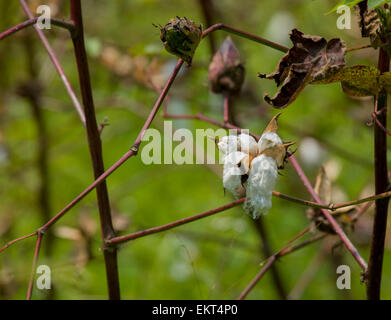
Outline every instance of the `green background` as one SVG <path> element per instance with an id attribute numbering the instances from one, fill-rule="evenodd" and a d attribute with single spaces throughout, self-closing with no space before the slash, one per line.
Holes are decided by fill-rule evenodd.
<path id="1" fill-rule="evenodd" d="M 38 200 L 40 177 L 37 167 L 37 129 L 28 101 L 17 94 L 18 85 L 29 80 L 27 38 L 35 45 L 32 49 L 40 80 L 44 86 L 41 105 L 49 136 L 49 164 L 51 217 L 94 181 L 85 133 L 67 94 L 46 52 L 31 27 L 0 42 L 0 239 L 2 243 L 33 231 L 43 223 Z M 130 148 L 158 96 L 145 80 L 145 71 L 149 66 L 157 80 L 166 79 L 177 60 L 162 49 L 158 30 L 151 23 L 165 25 L 174 16 L 184 16 L 205 25 L 198 0 L 164 0 L 98 1 L 82 0 L 87 49 L 98 123 L 107 118 L 109 124 L 102 133 L 105 167 L 109 167 Z M 264 258 L 261 239 L 251 220 L 240 206 L 179 228 L 121 245 L 118 254 L 122 299 L 235 299 L 258 272 Z M 321 164 L 325 162 L 336 172 L 333 176 L 333 198 L 337 202 L 352 200 L 373 193 L 373 127 L 368 125 L 373 106 L 373 98 L 353 99 L 345 95 L 338 84 L 308 86 L 280 117 L 280 135 L 283 140 L 297 142 L 297 157 L 313 184 Z M 232 201 L 230 194 L 224 195 L 221 178 L 205 165 L 144 165 L 139 157 L 132 157 L 107 180 L 113 212 L 125 226 L 119 235 L 163 224 L 221 206 Z M 49 264 L 52 274 L 52 296 L 34 288 L 33 299 L 106 299 L 107 293 L 95 192 L 92 192 L 54 226 L 51 252 L 47 256 L 45 239 L 38 264 Z M 327 14 L 336 1 L 280 0 L 270 1 L 216 0 L 215 22 L 222 22 L 288 46 L 290 29 L 297 28 L 306 34 L 344 38 L 348 47 L 369 44 L 369 39 L 361 39 L 353 10 L 351 31 L 336 28 L 337 13 Z M 335 236 L 280 259 L 276 264 L 287 293 L 299 299 L 365 299 L 365 285 L 360 283 L 360 268 Z M 231 36 L 240 51 L 246 70 L 245 85 L 234 106 L 237 122 L 259 135 L 276 111 L 263 101 L 263 93 L 273 94 L 277 91 L 273 82 L 257 78 L 257 72 L 268 73 L 274 71 L 282 53 L 247 40 Z M 200 112 L 222 122 L 222 97 L 209 92 L 207 73 L 211 57 L 208 40 L 203 40 L 197 49 L 192 67 L 183 70 L 170 92 L 170 112 L 193 114 Z M 26 293 L 35 243 L 32 238 L 16 244 L 0 254 L 0 299 L 23 299 Z M 276 251 L 308 225 L 305 207 L 273 197 L 273 207 L 263 221 L 268 233 L 272 250 Z M 78 79 L 72 45 L 67 32 L 54 27 L 46 33 L 79 97 Z M 279 179 L 275 190 L 304 199 L 311 199 L 289 163 Z M 373 210 L 369 210 L 349 235 L 367 261 L 368 255 Z M 26 19 L 17 1 L 0 1 L 0 30 L 4 30 Z M 273 280 L 269 271 L 249 295 L 250 299 L 279 299 Z M 371 48 L 346 54 L 347 65 L 377 65 L 377 52 Z M 382 298 L 391 298 L 391 242 L 388 236 L 383 269 Z M 122 67 L 109 67 L 102 58 L 102 51 L 111 47 L 131 66 L 129 72 L 121 74 Z M 70 240 L 85 220 L 92 229 L 90 240 L 91 257 L 85 262 L 86 251 L 80 240 Z M 338 261 L 351 267 L 351 290 L 341 291 L 336 286 Z M 211 126 L 195 120 L 174 120 L 174 127 L 194 130 Z M 56 7 L 55 18 L 69 19 L 68 1 L 50 1 Z M 161 130 L 164 121 L 160 112 L 151 127 Z M 218 30 L 214 36 L 219 46 L 228 34 Z M 120 62 L 116 55 L 112 65 Z M 310 136 L 321 140 L 319 145 Z"/>

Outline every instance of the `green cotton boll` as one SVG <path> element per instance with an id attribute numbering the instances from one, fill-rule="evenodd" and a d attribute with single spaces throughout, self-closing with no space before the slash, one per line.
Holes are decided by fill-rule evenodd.
<path id="1" fill-rule="evenodd" d="M 170 20 L 170 22 L 160 29 L 161 33 L 160 36 L 165 48 L 168 52 L 177 56 L 183 59 L 190 66 L 194 55 L 196 49 L 201 39 L 202 35 L 202 25 L 198 26 L 192 21 L 185 18 L 176 17 Z"/>

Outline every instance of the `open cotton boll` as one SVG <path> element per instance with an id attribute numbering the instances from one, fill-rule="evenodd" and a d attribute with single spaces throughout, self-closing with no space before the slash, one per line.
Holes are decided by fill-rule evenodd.
<path id="1" fill-rule="evenodd" d="M 247 172 L 248 166 L 247 169 L 245 163 L 248 163 L 248 155 L 242 152 L 237 151 L 229 154 L 225 157 L 223 171 L 223 185 L 225 189 L 229 191 L 238 199 L 239 195 L 238 189 L 242 188 L 241 176 Z"/>
<path id="2" fill-rule="evenodd" d="M 258 146 L 259 152 L 260 152 L 267 148 L 273 147 L 279 145 L 283 143 L 281 139 L 277 133 L 273 132 L 268 132 L 264 134 L 263 134 L 259 140 L 258 142 Z"/>
<path id="3" fill-rule="evenodd" d="M 247 213 L 254 219 L 258 218 L 261 215 L 267 214 L 272 205 L 272 192 L 275 186 L 278 175 L 277 164 L 273 158 L 261 154 L 261 155 L 253 159 L 252 166 L 247 183 L 246 195 L 250 198 L 245 202 L 244 207 Z"/>
<path id="4" fill-rule="evenodd" d="M 229 136 L 225 136 L 218 140 L 217 146 L 218 148 L 223 154 L 225 156 L 233 152 L 237 151 L 239 147 L 239 143 L 238 136 L 230 135 Z"/>
<path id="5" fill-rule="evenodd" d="M 256 140 L 251 136 L 247 134 L 240 134 L 238 137 L 240 151 L 250 154 L 254 156 L 258 153 L 258 146 Z"/>

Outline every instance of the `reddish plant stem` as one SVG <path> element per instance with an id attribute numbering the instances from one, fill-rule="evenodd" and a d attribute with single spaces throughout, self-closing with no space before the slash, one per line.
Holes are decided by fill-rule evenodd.
<path id="1" fill-rule="evenodd" d="M 372 45 L 368 44 L 370 45 L 365 45 L 349 48 L 348 47 L 347 52 L 350 52 L 364 49 L 371 48 L 372 48 Z"/>
<path id="2" fill-rule="evenodd" d="M 74 22 L 76 31 L 74 37 L 72 37 L 77 65 L 84 109 L 84 113 L 86 117 L 86 127 L 88 143 L 92 162 L 95 180 L 105 172 L 104 166 L 101 141 L 96 119 L 87 57 L 85 49 L 81 2 L 80 0 L 71 0 L 71 18 Z M 106 270 L 106 276 L 108 288 L 109 300 L 120 300 L 120 290 L 117 259 L 117 248 L 107 246 L 106 240 L 116 237 L 112 222 L 110 204 L 106 181 L 102 181 L 96 188 L 98 203 L 101 228 L 103 248 L 103 252 Z"/>
<path id="3" fill-rule="evenodd" d="M 378 118 L 376 112 L 373 112 L 372 115 L 372 117 L 379 128 L 383 130 L 386 134 L 391 136 L 391 131 L 390 131 L 386 128 L 385 127 Z"/>
<path id="4" fill-rule="evenodd" d="M 244 202 L 247 198 L 242 198 L 233 202 L 217 208 L 186 218 L 182 219 L 160 226 L 140 231 L 131 234 L 118 237 L 107 240 L 107 242 L 111 244 L 116 243 L 116 244 L 125 242 L 146 236 L 152 234 L 161 232 L 192 222 L 215 214 L 229 209 L 238 205 Z"/>
<path id="5" fill-rule="evenodd" d="M 35 236 L 39 232 L 35 231 L 33 233 L 17 238 L 7 243 L 1 248 L 0 249 L 0 253 L 5 250 L 9 247 L 15 243 L 19 242 L 19 241 Z"/>
<path id="6" fill-rule="evenodd" d="M 80 103 L 76 96 L 76 95 L 58 59 L 42 30 L 36 25 L 33 26 L 45 48 L 48 53 L 50 58 L 54 65 L 67 91 L 83 125 L 85 126 L 85 117 Z M 34 17 L 25 1 L 26 0 L 19 0 L 22 7 L 29 19 L 34 19 Z"/>
<path id="7" fill-rule="evenodd" d="M 0 40 L 2 40 L 11 35 L 32 25 L 36 24 L 36 23 L 39 18 L 40 17 L 36 17 L 36 18 L 29 19 L 10 28 L 1 33 L 0 34 Z M 50 20 L 51 24 L 61 27 L 68 30 L 72 35 L 74 31 L 74 25 L 72 22 L 68 22 L 60 20 L 53 18 L 51 18 L 47 20 Z"/>
<path id="8" fill-rule="evenodd" d="M 366 276 L 367 290 L 367 299 L 372 300 L 379 300 L 380 298 L 382 272 L 384 249 L 387 224 L 387 219 L 389 198 L 375 200 L 375 212 L 372 236 L 368 271 Z M 387 161 L 387 133 L 380 127 L 386 128 L 387 116 L 387 94 L 385 90 L 382 90 L 375 99 L 375 109 L 376 119 L 381 125 L 374 126 L 374 146 L 375 168 L 375 189 L 376 193 L 381 193 L 387 190 L 389 185 Z M 390 59 L 387 53 L 383 48 L 379 50 L 378 68 L 381 74 L 388 71 L 390 66 Z"/>
<path id="9" fill-rule="evenodd" d="M 225 123 L 229 123 L 230 121 L 230 96 L 229 94 L 225 94 L 223 100 L 224 98 L 224 121 Z"/>
<path id="10" fill-rule="evenodd" d="M 32 293 L 36 266 L 39 255 L 40 248 L 41 246 L 41 242 L 43 235 L 43 233 L 42 232 L 38 232 L 37 235 L 36 247 L 35 248 L 32 266 L 32 269 L 29 282 L 26 298 L 26 300 L 31 300 Z"/>
<path id="11" fill-rule="evenodd" d="M 210 33 L 219 30 L 223 30 L 230 33 L 256 42 L 283 52 L 288 52 L 289 48 L 255 35 L 227 25 L 222 23 L 221 23 L 213 25 L 204 31 L 202 36 L 204 37 Z"/>
<path id="12" fill-rule="evenodd" d="M 346 235 L 343 230 L 340 226 L 328 211 L 322 208 L 321 211 L 335 231 L 339 236 L 346 247 L 363 270 L 366 271 L 367 269 L 367 264 L 361 256 L 358 251 Z M 321 200 L 313 188 L 307 177 L 293 155 L 289 159 L 289 160 L 310 194 L 317 203 L 322 204 Z"/>
<path id="13" fill-rule="evenodd" d="M 237 300 L 241 300 L 245 299 L 250 292 L 260 280 L 263 276 L 272 266 L 276 260 L 281 257 L 289 254 L 294 252 L 327 236 L 327 234 L 323 233 L 314 237 L 295 246 L 283 249 L 269 258 L 256 276 L 238 297 Z"/>

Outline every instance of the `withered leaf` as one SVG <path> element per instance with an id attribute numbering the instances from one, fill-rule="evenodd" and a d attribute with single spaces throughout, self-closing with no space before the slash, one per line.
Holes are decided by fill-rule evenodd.
<path id="1" fill-rule="evenodd" d="M 317 175 L 314 189 L 323 204 L 330 204 L 331 200 L 332 192 L 332 187 L 331 182 L 327 176 L 326 170 L 324 166 L 322 165 Z M 328 221 L 319 208 L 311 208 L 306 211 L 308 218 L 312 221 L 310 229 L 313 233 L 316 229 L 325 232 L 332 234 L 336 234 L 333 228 Z M 346 207 L 340 208 L 331 212 L 335 219 L 339 222 L 342 227 L 346 227 L 348 225 L 352 226 L 352 220 L 347 214 L 352 213 L 356 210 L 356 206 L 350 206 Z"/>
<path id="2" fill-rule="evenodd" d="M 331 200 L 331 183 L 326 173 L 325 167 L 322 164 L 321 169 L 320 169 L 316 178 L 316 181 L 314 189 L 315 191 L 318 195 L 322 203 L 327 204 L 329 204 Z"/>
<path id="3" fill-rule="evenodd" d="M 240 60 L 239 52 L 230 37 L 227 37 L 223 44 L 214 56 L 209 66 L 209 71 L 208 75 L 211 85 L 212 92 L 218 93 L 227 92 L 231 94 L 235 94 L 239 92 L 242 86 L 244 79 L 245 70 Z"/>
<path id="4" fill-rule="evenodd" d="M 264 98 L 267 102 L 276 108 L 284 108 L 294 101 L 302 89 L 311 81 L 319 81 L 331 77 L 341 69 L 345 64 L 346 45 L 342 39 L 332 39 L 328 42 L 324 37 L 306 35 L 294 28 L 289 35 L 294 46 L 283 56 L 278 65 L 276 71 L 268 75 L 263 74 L 259 74 L 260 78 L 272 79 L 276 82 L 277 86 L 283 85 L 276 95 L 272 99 L 266 94 Z"/>

